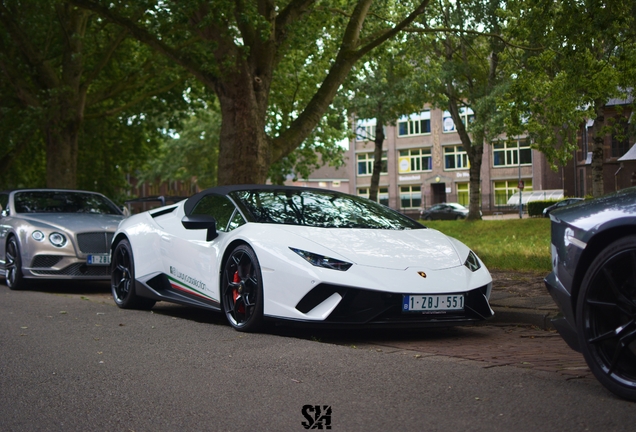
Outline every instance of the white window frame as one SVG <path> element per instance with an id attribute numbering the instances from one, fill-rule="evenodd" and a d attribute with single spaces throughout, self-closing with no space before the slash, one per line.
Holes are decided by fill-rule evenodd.
<path id="1" fill-rule="evenodd" d="M 529 139 L 519 139 L 512 143 L 505 141 L 496 141 L 492 143 L 492 152 L 493 168 L 524 166 L 532 166 L 532 157 Z M 530 162 L 519 163 L 520 159 L 520 152 L 526 150 L 530 151 Z M 498 158 L 503 159 L 504 163 L 496 164 L 497 153 L 501 154 Z M 499 148 L 495 147 L 499 146 Z"/>
<path id="2" fill-rule="evenodd" d="M 425 148 L 403 149 L 399 150 L 398 165 L 398 171 L 400 174 L 417 172 L 423 172 L 432 171 L 432 147 L 423 147 Z"/>
<path id="3" fill-rule="evenodd" d="M 494 200 L 495 206 L 499 206 L 506 205 L 510 197 L 519 191 L 518 186 L 518 179 L 514 180 L 499 180 L 493 181 L 492 188 L 495 198 Z M 523 178 L 522 180 L 524 183 L 524 192 L 530 192 L 533 190 L 533 186 L 532 179 Z M 502 191 L 505 191 L 505 198 L 503 201 L 500 197 Z M 505 183 L 505 187 L 497 187 L 497 183 Z"/>
<path id="4" fill-rule="evenodd" d="M 377 202 L 386 206 L 390 205 L 389 204 L 389 191 L 388 186 L 386 187 L 380 186 L 378 189 Z M 370 187 L 359 187 L 358 190 L 358 196 L 369 199 L 370 191 Z"/>
<path id="5" fill-rule="evenodd" d="M 373 172 L 374 158 L 374 152 L 366 152 L 364 153 L 356 153 L 356 175 L 359 177 L 367 176 L 371 176 Z M 388 174 L 388 162 L 387 151 L 382 151 L 382 167 L 381 174 Z M 360 173 L 360 163 L 364 163 L 366 168 L 367 173 Z M 361 160 L 361 156 L 365 156 L 365 158 Z"/>
<path id="6" fill-rule="evenodd" d="M 457 202 L 466 207 L 470 206 L 469 205 L 470 199 L 470 182 L 463 182 L 459 183 L 456 183 L 457 198 Z M 465 199 L 459 197 L 464 197 L 465 194 Z"/>
<path id="7" fill-rule="evenodd" d="M 398 120 L 397 129 L 398 137 L 405 137 L 423 135 L 427 135 L 431 133 L 431 121 L 430 110 L 424 110 L 419 113 L 415 113 L 408 116 L 403 116 Z M 428 130 L 423 132 L 423 122 L 428 122 Z M 406 125 L 406 133 L 402 133 L 401 128 Z"/>
<path id="8" fill-rule="evenodd" d="M 443 146 L 444 156 L 444 171 L 448 171 L 463 170 L 470 168 L 470 164 L 468 158 L 467 152 L 463 148 L 461 144 L 455 145 Z M 450 168 L 447 167 L 447 158 L 452 156 L 454 163 L 454 167 Z M 452 148 L 454 151 L 447 151 Z"/>
<path id="9" fill-rule="evenodd" d="M 422 204 L 422 190 L 421 185 L 400 185 L 400 209 L 413 209 L 420 208 Z M 408 200 L 409 204 L 408 207 L 404 205 L 405 200 Z"/>
<path id="10" fill-rule="evenodd" d="M 451 115 L 450 111 L 443 111 L 442 125 L 443 133 L 451 133 L 456 132 L 456 127 Z M 459 110 L 461 120 L 464 125 L 471 124 L 474 120 L 474 112 L 471 108 L 467 107 L 460 107 Z"/>
<path id="11" fill-rule="evenodd" d="M 374 141 L 375 137 L 376 119 L 361 119 L 356 121 L 356 130 L 355 128 L 356 141 Z"/>

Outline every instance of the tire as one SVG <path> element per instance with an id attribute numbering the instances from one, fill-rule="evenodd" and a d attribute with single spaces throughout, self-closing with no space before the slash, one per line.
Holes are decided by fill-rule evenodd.
<path id="1" fill-rule="evenodd" d="M 139 309 L 148 310 L 152 308 L 156 302 L 155 300 L 146 298 L 139 297 L 136 293 L 135 286 L 134 259 L 130 243 L 126 240 L 122 240 L 116 246 L 113 253 L 111 268 L 111 290 L 114 300 L 118 307 L 125 309 Z"/>
<path id="2" fill-rule="evenodd" d="M 229 323 L 234 329 L 244 332 L 257 332 L 263 328 L 263 290 L 261 270 L 256 256 L 252 248 L 244 244 L 236 247 L 229 256 L 223 268 L 222 283 L 221 289 L 223 310 Z"/>
<path id="3" fill-rule="evenodd" d="M 6 285 L 12 290 L 21 290 L 26 287 L 27 283 L 23 276 L 22 269 L 22 264 L 19 246 L 15 237 L 11 236 L 9 239 L 6 246 L 5 263 L 5 275 Z"/>
<path id="4" fill-rule="evenodd" d="M 615 394 L 623 398 L 636 401 L 636 235 L 630 235 L 614 242 L 601 251 L 593 261 L 583 279 L 577 303 L 577 330 L 581 350 L 590 369 L 602 385 Z"/>

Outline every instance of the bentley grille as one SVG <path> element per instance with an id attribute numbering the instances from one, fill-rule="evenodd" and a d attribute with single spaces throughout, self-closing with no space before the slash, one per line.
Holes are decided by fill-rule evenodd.
<path id="1" fill-rule="evenodd" d="M 77 239 L 80 251 L 83 253 L 108 253 L 114 233 L 106 232 L 94 232 L 92 233 L 82 233 L 77 235 Z"/>

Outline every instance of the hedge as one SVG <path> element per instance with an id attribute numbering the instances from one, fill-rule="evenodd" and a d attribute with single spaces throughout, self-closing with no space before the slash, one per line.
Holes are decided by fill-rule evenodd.
<path id="1" fill-rule="evenodd" d="M 543 200 L 539 201 L 531 201 L 527 203 L 527 207 L 528 215 L 532 217 L 535 216 L 542 216 L 545 208 L 550 206 L 560 201 L 561 200 Z"/>

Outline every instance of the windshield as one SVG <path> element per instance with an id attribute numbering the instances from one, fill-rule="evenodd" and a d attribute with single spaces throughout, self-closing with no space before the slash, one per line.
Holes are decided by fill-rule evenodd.
<path id="1" fill-rule="evenodd" d="M 242 207 L 245 212 L 250 214 L 254 222 L 297 225 L 328 228 L 365 228 L 402 230 L 403 229 L 421 229 L 425 227 L 411 219 L 396 212 L 385 206 L 363 198 L 329 191 L 303 190 L 292 190 L 288 189 L 274 190 L 256 190 L 236 191 L 229 194 Z"/>
<path id="2" fill-rule="evenodd" d="M 78 192 L 54 191 L 27 191 L 14 193 L 15 212 L 20 213 L 75 213 L 108 214 L 121 215 L 122 213 L 115 204 L 104 197 L 96 194 Z"/>

